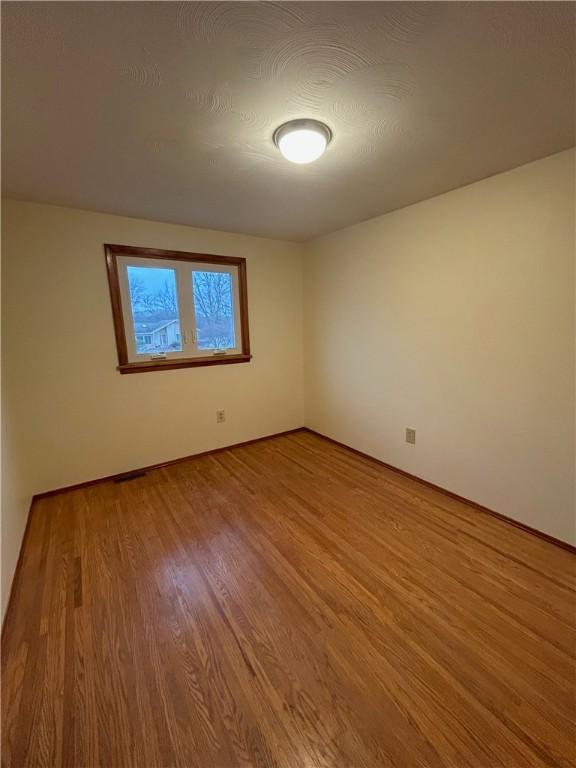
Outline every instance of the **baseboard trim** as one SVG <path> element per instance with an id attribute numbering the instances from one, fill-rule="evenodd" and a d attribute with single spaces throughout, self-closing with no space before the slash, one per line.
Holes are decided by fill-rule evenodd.
<path id="1" fill-rule="evenodd" d="M 299 427 L 224 446 L 218 448 L 196 453 L 146 466 L 133 469 L 118 473 L 39 493 L 33 496 L 33 502 L 42 499 L 68 492 L 107 482 L 116 481 L 130 475 L 138 473 L 142 473 L 185 462 L 189 460 L 245 446 L 302 431 L 305 427 Z"/>
<path id="2" fill-rule="evenodd" d="M 476 502 L 419 477 L 341 442 L 305 426 L 302 430 L 313 434 L 370 461 L 450 497 L 491 516 L 570 552 L 576 555 L 576 546 L 545 533 L 496 511 L 490 509 Z"/>

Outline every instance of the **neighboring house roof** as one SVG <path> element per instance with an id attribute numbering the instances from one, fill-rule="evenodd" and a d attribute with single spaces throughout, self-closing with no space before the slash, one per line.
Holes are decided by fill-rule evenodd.
<path id="1" fill-rule="evenodd" d="M 134 322 L 134 327 L 135 333 L 140 334 L 152 334 L 165 328 L 173 324 L 179 324 L 179 320 L 175 319 L 170 321 L 161 323 L 159 326 L 153 323 Z"/>
<path id="2" fill-rule="evenodd" d="M 171 325 L 175 324 L 179 324 L 179 320 L 175 319 L 170 321 L 169 321 L 162 324 L 156 327 L 153 332 L 156 332 L 168 327 Z"/>

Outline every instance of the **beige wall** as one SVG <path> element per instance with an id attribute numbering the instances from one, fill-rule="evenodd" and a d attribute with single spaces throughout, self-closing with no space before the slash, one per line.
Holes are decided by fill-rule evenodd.
<path id="1" fill-rule="evenodd" d="M 305 252 L 306 421 L 309 427 L 559 538 L 576 543 L 574 483 L 574 151 L 568 151 L 312 241 Z M 405 427 L 417 429 L 416 447 L 404 442 Z"/>
<path id="2" fill-rule="evenodd" d="M 3 391 L 5 450 L 3 461 L 2 555 L 3 611 L 31 496 L 35 493 L 301 426 L 303 421 L 302 247 L 296 244 L 28 203 L 3 201 Z M 117 361 L 103 248 L 107 242 L 247 257 L 250 332 L 253 361 L 248 363 L 120 376 L 115 368 Z M 226 409 L 226 423 L 216 424 L 215 409 Z"/>

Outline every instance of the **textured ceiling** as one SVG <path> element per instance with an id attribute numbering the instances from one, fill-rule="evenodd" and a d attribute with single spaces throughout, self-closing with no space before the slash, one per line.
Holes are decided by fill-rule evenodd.
<path id="1" fill-rule="evenodd" d="M 3 187 L 6 196 L 147 218 L 300 241 L 389 211 L 574 145 L 575 5 L 571 3 L 351 2 L 259 3 L 246 2 L 11 2 L 3 4 Z M 283 160 L 271 141 L 274 128 L 287 119 L 311 116 L 327 122 L 335 136 L 324 158 L 309 166 L 295 166 Z"/>

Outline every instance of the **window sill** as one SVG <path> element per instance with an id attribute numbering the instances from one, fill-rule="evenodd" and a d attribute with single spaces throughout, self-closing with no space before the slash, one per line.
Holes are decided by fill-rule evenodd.
<path id="1" fill-rule="evenodd" d="M 237 354 L 235 355 L 228 355 L 204 357 L 172 359 L 153 361 L 128 363 L 117 366 L 117 370 L 122 374 L 136 373 L 192 367 L 196 367 L 250 362 L 252 356 L 249 354 Z"/>

